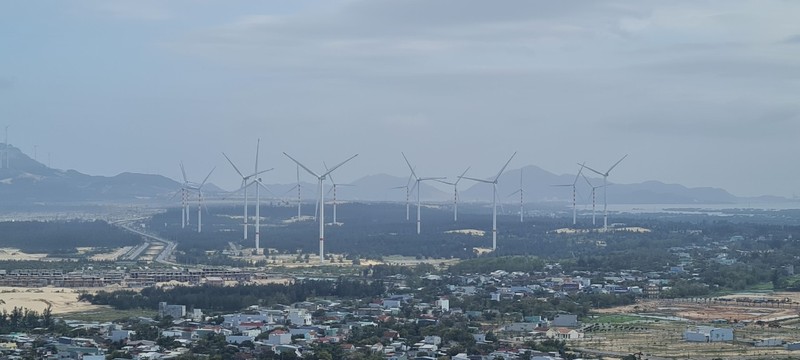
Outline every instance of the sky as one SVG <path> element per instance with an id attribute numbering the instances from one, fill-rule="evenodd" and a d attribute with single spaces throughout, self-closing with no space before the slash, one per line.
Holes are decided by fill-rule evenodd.
<path id="1" fill-rule="evenodd" d="M 335 172 L 339 183 L 378 173 L 407 176 L 403 151 L 422 176 L 458 176 L 467 166 L 474 177 L 492 177 L 514 151 L 519 152 L 508 168 L 536 165 L 556 173 L 576 173 L 578 161 L 603 171 L 623 155 L 630 154 L 609 177 L 610 182 L 627 183 L 654 180 L 691 186 L 721 187 L 739 196 L 773 195 L 792 196 L 799 193 L 800 155 L 800 1 L 563 1 L 511 0 L 500 2 L 470 0 L 102 1 L 0 1 L 0 126 L 9 126 L 9 142 L 54 167 L 104 176 L 128 172 L 158 173 L 178 180 L 182 160 L 191 180 L 198 181 L 214 166 L 218 167 L 209 181 L 228 189 L 236 188 L 240 180 L 221 154 L 226 153 L 242 168 L 252 169 L 257 139 L 261 140 L 261 168 L 276 168 L 263 176 L 266 183 L 294 182 L 295 165 L 281 153 L 286 152 L 317 171 L 359 153 L 358 157 Z"/>

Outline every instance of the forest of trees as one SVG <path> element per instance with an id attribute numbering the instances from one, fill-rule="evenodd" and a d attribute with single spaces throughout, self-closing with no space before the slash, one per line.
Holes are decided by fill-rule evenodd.
<path id="1" fill-rule="evenodd" d="M 209 286 L 181 287 L 166 289 L 154 287 L 146 288 L 139 292 L 124 290 L 110 292 L 102 291 L 92 294 L 81 294 L 79 299 L 98 305 L 109 305 L 119 310 L 139 308 L 156 309 L 159 302 L 186 305 L 189 309 L 196 308 L 206 311 L 237 311 L 252 305 L 268 306 L 278 304 L 289 304 L 305 300 L 312 297 L 363 298 L 382 295 L 386 289 L 382 281 L 365 281 L 340 278 L 336 281 L 314 280 L 299 281 L 293 284 L 243 285 L 224 287 Z"/>
<path id="2" fill-rule="evenodd" d="M 140 237 L 103 221 L 79 221 L 50 221 L 46 222 L 30 221 L 0 222 L 0 231 L 3 235 L 2 239 L 4 247 L 17 248 L 24 252 L 34 253 L 63 254 L 75 254 L 75 247 L 104 247 L 111 248 L 134 245 L 141 242 Z"/>
<path id="3" fill-rule="evenodd" d="M 46 308 L 41 314 L 36 311 L 25 308 L 14 307 L 10 313 L 4 308 L 0 314 L 0 334 L 5 334 L 17 332 L 30 332 L 36 329 L 40 329 L 48 331 L 54 331 L 58 324 L 55 319 L 50 308 Z"/>

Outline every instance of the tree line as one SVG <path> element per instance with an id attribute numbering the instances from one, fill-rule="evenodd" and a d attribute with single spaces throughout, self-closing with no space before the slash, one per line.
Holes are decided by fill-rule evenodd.
<path id="1" fill-rule="evenodd" d="M 267 306 L 279 304 L 289 304 L 317 297 L 356 298 L 365 298 L 383 295 L 385 287 L 382 281 L 366 281 L 341 278 L 335 281 L 315 280 L 298 281 L 293 284 L 243 285 L 224 287 L 214 286 L 178 287 L 167 289 L 155 287 L 145 288 L 139 292 L 124 290 L 110 292 L 100 291 L 95 294 L 84 293 L 79 296 L 79 301 L 87 301 L 96 305 L 108 305 L 119 310 L 141 308 L 152 309 L 157 308 L 160 301 L 172 304 L 186 305 L 190 309 L 196 308 L 208 311 L 237 311 L 252 305 Z"/>

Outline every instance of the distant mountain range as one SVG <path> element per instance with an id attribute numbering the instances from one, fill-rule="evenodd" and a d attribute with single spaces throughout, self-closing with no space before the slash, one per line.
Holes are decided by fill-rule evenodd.
<path id="1" fill-rule="evenodd" d="M 15 147 L 9 146 L 10 169 L 0 168 L 0 205 L 56 202 L 60 203 L 173 201 L 178 202 L 177 198 L 170 199 L 180 188 L 180 183 L 160 175 L 124 173 L 111 177 L 87 175 L 74 170 L 59 170 L 50 168 L 32 159 Z M 790 201 L 786 198 L 774 196 L 751 198 L 737 197 L 722 189 L 709 187 L 691 188 L 676 184 L 666 184 L 656 180 L 632 184 L 608 184 L 609 203 L 622 204 L 712 204 L 768 202 L 772 203 Z M 519 202 L 519 195 L 508 196 L 520 188 L 520 173 L 522 173 L 522 186 L 525 203 L 554 202 L 572 202 L 572 191 L 570 186 L 560 187 L 554 185 L 572 184 L 575 179 L 575 174 L 557 175 L 535 166 L 526 166 L 520 169 L 509 170 L 502 175 L 498 184 L 498 197 L 503 202 Z M 346 186 L 337 186 L 337 198 L 346 201 L 385 201 L 404 202 L 407 195 L 406 184 L 409 189 L 414 186 L 414 181 L 406 177 L 377 174 L 363 177 Z M 460 199 L 465 202 L 491 202 L 491 185 L 473 182 L 465 179 L 459 183 Z M 435 187 L 423 181 L 420 196 L 424 201 L 451 202 L 454 195 L 452 186 L 439 184 Z M 279 198 L 290 202 L 297 198 L 296 184 L 268 184 L 269 192 L 261 193 L 265 200 Z M 579 178 L 576 185 L 579 204 L 591 204 L 591 188 L 584 178 Z M 301 182 L 301 196 L 305 202 L 316 197 L 316 184 Z M 207 184 L 206 192 L 209 197 L 234 198 L 213 184 Z M 594 187 L 602 185 L 602 178 L 587 177 Z M 602 204 L 603 188 L 596 188 L 596 202 Z M 330 186 L 326 184 L 327 198 L 332 196 Z M 409 193 L 411 201 L 416 201 L 416 192 Z M 0 157 L 4 146 L 0 143 Z"/>

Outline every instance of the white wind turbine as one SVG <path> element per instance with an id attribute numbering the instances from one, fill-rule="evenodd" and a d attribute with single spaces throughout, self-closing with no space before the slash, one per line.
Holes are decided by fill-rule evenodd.
<path id="1" fill-rule="evenodd" d="M 269 169 L 254 173 L 245 176 L 228 156 L 223 151 L 223 155 L 237 173 L 242 178 L 242 182 L 239 190 L 242 190 L 244 194 L 244 209 L 243 232 L 243 239 L 248 240 L 248 187 L 255 183 L 251 179 L 255 178 L 262 173 L 273 170 L 274 169 Z M 257 142 L 256 161 L 257 162 L 260 144 L 260 138 Z M 256 169 L 257 171 L 258 164 L 256 164 Z M 258 250 L 258 245 L 256 247 Z"/>
<path id="2" fill-rule="evenodd" d="M 184 185 L 187 190 L 187 198 L 188 196 L 188 190 L 192 190 L 197 191 L 198 195 L 198 225 L 197 229 L 198 233 L 202 231 L 202 206 L 203 208 L 202 200 L 203 196 L 202 189 L 206 183 L 208 179 L 215 169 L 214 167 L 204 179 L 201 183 L 194 183 L 187 180 L 186 174 L 184 168 L 182 161 L 181 166 L 182 174 L 184 178 Z M 188 224 L 189 215 L 188 204 L 187 200 L 185 210 L 186 224 Z"/>
<path id="3" fill-rule="evenodd" d="M 498 179 L 509 164 L 516 154 L 515 151 L 506 163 L 497 174 L 495 177 L 490 180 L 473 178 L 469 177 L 463 177 L 466 179 L 479 182 L 485 183 L 492 184 L 493 190 L 493 218 L 492 233 L 492 237 L 493 245 L 491 249 L 496 250 L 497 223 L 497 187 Z"/>
<path id="4" fill-rule="evenodd" d="M 604 230 L 608 230 L 607 215 L 607 185 L 608 187 L 607 179 L 611 171 L 621 162 L 629 155 L 626 154 L 606 171 L 605 173 L 602 173 L 589 167 L 584 164 L 578 164 L 589 170 L 603 177 L 604 201 Z"/>
<path id="5" fill-rule="evenodd" d="M 299 222 L 301 215 L 301 205 L 302 201 L 301 196 L 301 186 L 300 177 L 299 166 L 296 166 L 296 176 L 297 181 L 296 185 L 291 188 L 284 193 L 283 195 L 285 195 L 291 192 L 296 189 L 297 191 L 297 219 Z M 315 217 L 316 215 L 316 209 L 315 211 Z"/>
<path id="6" fill-rule="evenodd" d="M 579 179 L 582 174 L 582 171 L 584 167 L 584 164 L 579 164 L 581 167 L 574 180 L 572 184 L 555 185 L 553 186 L 562 187 L 572 187 L 572 197 L 573 219 L 573 225 L 576 225 L 577 221 L 576 192 L 576 186 Z"/>
<path id="7" fill-rule="evenodd" d="M 435 180 L 437 181 L 454 187 L 454 221 L 457 222 L 458 218 L 458 206 L 459 194 L 457 185 L 467 172 L 470 168 L 469 166 L 456 180 L 455 182 L 449 182 L 441 180 Z"/>
<path id="8" fill-rule="evenodd" d="M 415 180 L 415 186 L 417 190 L 417 221 L 416 219 L 417 234 L 420 234 L 421 230 L 421 211 L 420 188 L 421 182 L 425 181 L 438 180 L 443 180 L 447 178 L 443 177 L 429 177 L 421 178 L 417 176 L 414 170 L 410 163 L 402 151 L 401 154 L 406 162 Z M 412 189 L 413 192 L 413 186 Z"/>
<path id="9" fill-rule="evenodd" d="M 512 193 L 508 195 L 509 197 L 519 193 L 520 197 L 520 221 L 521 223 L 525 220 L 523 220 L 524 214 L 524 199 L 523 178 L 523 168 L 520 168 L 520 185 L 519 189 Z"/>
<path id="10" fill-rule="evenodd" d="M 406 221 L 410 220 L 410 198 L 411 188 L 412 188 L 410 184 L 412 179 L 414 178 L 413 169 L 411 174 L 410 174 L 406 185 L 404 186 L 393 187 L 392 189 L 405 189 L 406 195 Z"/>
<path id="11" fill-rule="evenodd" d="M 330 192 L 332 191 L 333 195 L 333 223 L 335 226 L 337 223 L 337 200 L 336 196 L 337 192 L 337 186 L 356 186 L 351 184 L 342 184 L 336 183 L 333 179 L 332 174 L 328 174 L 328 178 L 332 185 Z M 328 172 L 329 170 L 324 161 L 323 164 Z"/>
<path id="12" fill-rule="evenodd" d="M 584 179 L 591 189 L 592 205 L 592 225 L 596 225 L 596 189 L 598 188 L 605 187 L 602 185 L 598 186 L 594 186 L 584 174 L 580 174 Z"/>
<path id="13" fill-rule="evenodd" d="M 359 155 L 357 154 L 354 155 L 328 170 L 321 175 L 319 175 L 289 155 L 285 152 L 282 153 L 310 174 L 318 179 L 318 183 L 319 205 L 320 203 L 319 211 L 320 215 L 319 220 L 320 262 L 324 262 L 324 198 L 323 183 L 327 176 L 338 168 Z"/>

